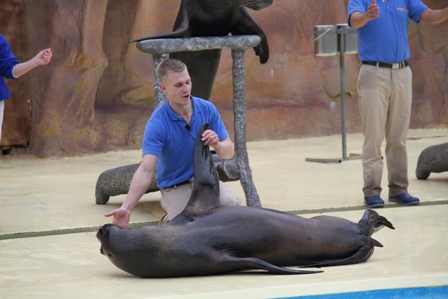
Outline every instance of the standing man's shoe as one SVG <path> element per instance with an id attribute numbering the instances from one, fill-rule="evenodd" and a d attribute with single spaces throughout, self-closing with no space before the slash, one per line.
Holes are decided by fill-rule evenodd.
<path id="1" fill-rule="evenodd" d="M 419 198 L 415 197 L 412 196 L 407 193 L 403 193 L 396 196 L 392 197 L 389 198 L 389 202 L 395 202 L 402 205 L 418 205 L 419 203 Z"/>
<path id="2" fill-rule="evenodd" d="M 369 196 L 364 198 L 365 203 L 368 207 L 373 208 L 377 208 L 384 207 L 384 202 L 379 195 L 372 195 L 374 196 Z"/>

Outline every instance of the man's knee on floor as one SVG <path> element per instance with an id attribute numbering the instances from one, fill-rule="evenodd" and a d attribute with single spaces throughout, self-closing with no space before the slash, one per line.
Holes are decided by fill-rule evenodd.
<path id="1" fill-rule="evenodd" d="M 220 183 L 220 201 L 222 205 L 227 206 L 240 206 L 241 204 L 241 200 L 230 187 L 221 182 Z"/>

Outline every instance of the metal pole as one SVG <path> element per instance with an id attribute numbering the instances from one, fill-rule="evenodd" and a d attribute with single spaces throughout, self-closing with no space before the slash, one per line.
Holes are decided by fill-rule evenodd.
<path id="1" fill-rule="evenodd" d="M 315 26 L 315 37 L 313 40 L 315 43 L 315 52 L 316 56 L 332 56 L 339 53 L 340 67 L 340 88 L 341 110 L 341 125 L 342 147 L 342 158 L 332 159 L 307 158 L 304 160 L 310 162 L 329 163 L 340 163 L 345 160 L 350 160 L 360 158 L 360 155 L 354 155 L 350 154 L 350 157 L 347 157 L 346 125 L 345 79 L 345 54 L 357 53 L 357 39 L 352 37 L 354 33 L 354 29 L 350 28 L 347 24 L 336 24 L 337 29 L 333 31 L 334 26 L 324 25 L 319 25 Z M 335 32 L 338 36 L 333 36 Z M 337 52 L 335 49 L 337 46 Z"/>
<path id="2" fill-rule="evenodd" d="M 341 120 L 342 142 L 342 161 L 347 159 L 346 136 L 346 116 L 345 93 L 345 66 L 344 68 L 345 63 L 344 59 L 345 47 L 345 33 L 340 30 L 338 32 L 339 43 L 340 65 L 340 82 L 341 104 Z"/>
<path id="3" fill-rule="evenodd" d="M 167 59 L 167 54 L 153 54 L 154 67 L 153 72 L 154 70 L 154 101 L 155 109 L 159 108 L 164 103 L 166 102 L 166 98 L 164 93 L 161 91 L 160 86 L 160 80 L 157 73 L 157 68 L 160 63 L 164 60 Z"/>

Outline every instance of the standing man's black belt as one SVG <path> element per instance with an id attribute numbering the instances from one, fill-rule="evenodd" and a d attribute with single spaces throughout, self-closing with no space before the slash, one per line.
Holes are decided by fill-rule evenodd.
<path id="1" fill-rule="evenodd" d="M 379 67 L 384 68 L 397 69 L 401 69 L 406 67 L 410 65 L 409 64 L 407 60 L 405 60 L 400 62 L 391 64 L 387 63 L 378 62 L 372 61 L 362 61 L 362 64 L 370 65 Z"/>

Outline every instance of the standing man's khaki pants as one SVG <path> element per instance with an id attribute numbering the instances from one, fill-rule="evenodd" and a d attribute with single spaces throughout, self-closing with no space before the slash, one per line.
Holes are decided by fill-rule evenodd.
<path id="1" fill-rule="evenodd" d="M 381 144 L 386 138 L 386 146 L 385 153 L 388 171 L 389 191 L 389 198 L 407 192 L 408 183 L 407 166 L 407 155 L 406 142 L 410 119 L 412 96 L 412 72 L 410 67 L 395 70 L 368 65 L 362 65 L 358 80 L 358 90 L 363 133 L 365 138 L 362 153 L 362 157 L 364 184 L 363 191 L 365 197 L 381 194 L 381 183 L 383 168 L 383 162 L 381 150 Z"/>

